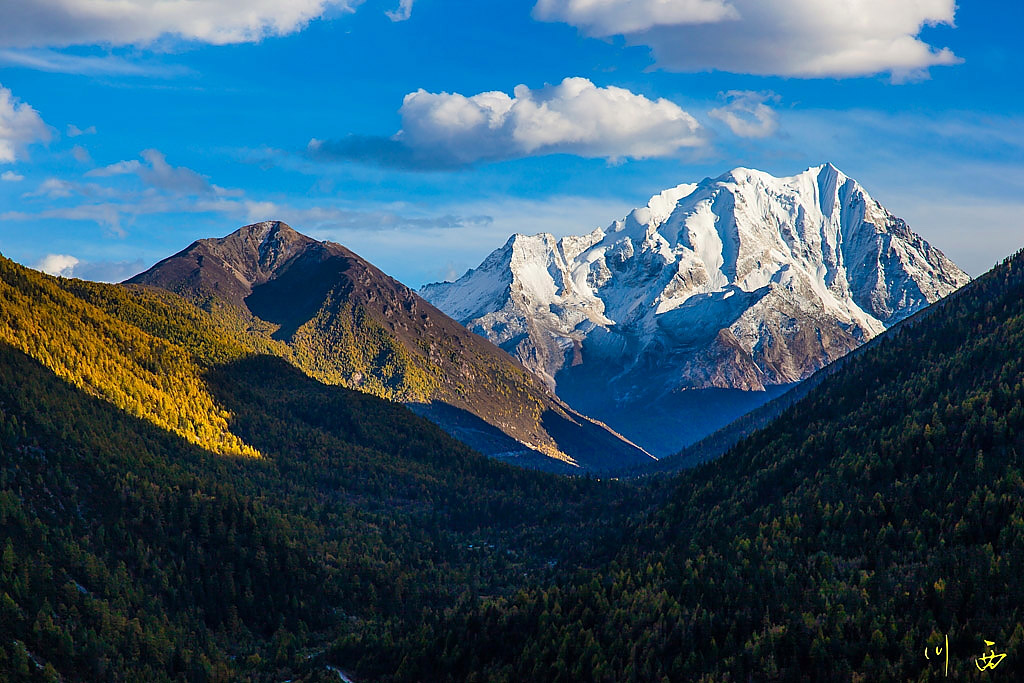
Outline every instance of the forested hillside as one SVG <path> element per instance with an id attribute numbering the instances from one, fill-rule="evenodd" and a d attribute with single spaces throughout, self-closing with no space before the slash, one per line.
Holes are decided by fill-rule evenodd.
<path id="1" fill-rule="evenodd" d="M 709 681 L 868 681 L 947 680 L 935 646 L 948 653 L 948 680 L 1019 680 L 1024 672 L 1024 313 L 1024 251 L 947 300 L 923 320 L 879 341 L 763 430 L 740 442 L 725 456 L 677 478 L 670 501 L 625 534 L 629 540 L 613 562 L 599 568 L 560 576 L 553 584 L 481 603 L 391 644 L 375 637 L 339 640 L 334 651 L 348 658 L 363 655 L 359 668 L 382 680 Z M 1008 655 L 993 669 L 980 670 L 988 653 Z"/>
<path id="2" fill-rule="evenodd" d="M 314 381 L 278 357 L 254 353 L 195 308 L 172 294 L 53 278 L 1 261 L 3 339 L 0 353 L 0 680 L 338 680 L 327 666 L 349 667 L 326 650 L 335 639 L 369 632 L 384 640 L 457 605 L 472 606 L 481 596 L 509 594 L 530 581 L 547 581 L 555 569 L 611 555 L 620 544 L 621 520 L 646 502 L 611 482 L 566 479 L 520 470 L 476 454 L 398 404 Z M 204 445 L 200 405 L 212 406 L 221 438 Z M 222 444 L 244 444 L 242 457 Z"/>
<path id="3" fill-rule="evenodd" d="M 773 422 L 715 461 L 671 479 L 658 478 L 641 485 L 555 477 L 511 468 L 470 451 L 399 405 L 314 381 L 279 357 L 258 353 L 174 296 L 50 278 L 4 262 L 4 329 L 14 330 L 0 348 L 0 670 L 9 680 L 337 680 L 336 666 L 359 681 L 548 681 L 945 680 L 934 648 L 948 646 L 950 680 L 1018 679 L 1024 653 L 1024 253 L 952 296 L 925 318 L 877 341 Z M 142 344 L 155 387 L 186 376 L 224 420 L 228 435 L 260 457 L 206 447 L 124 398 L 139 369 L 122 366 Z M 74 330 L 68 357 L 33 320 L 45 312 L 47 323 Z M 107 359 L 86 376 L 71 360 L 76 350 Z M 994 670 L 978 671 L 987 652 L 1007 655 Z"/>

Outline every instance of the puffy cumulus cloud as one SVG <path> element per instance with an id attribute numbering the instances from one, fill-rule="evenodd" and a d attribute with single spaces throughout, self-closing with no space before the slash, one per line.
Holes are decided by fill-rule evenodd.
<path id="1" fill-rule="evenodd" d="M 736 9 L 728 2 L 721 0 L 538 0 L 533 15 L 544 21 L 562 21 L 579 27 L 591 36 L 607 36 L 639 32 L 661 25 L 701 24 L 739 18 Z"/>
<path id="2" fill-rule="evenodd" d="M 766 102 L 778 102 L 778 96 L 771 92 L 737 91 L 724 92 L 726 103 L 723 107 L 710 110 L 708 115 L 725 123 L 736 136 L 747 138 L 763 138 L 774 134 L 778 129 L 778 115 Z"/>
<path id="3" fill-rule="evenodd" d="M 75 267 L 80 263 L 79 259 L 71 255 L 63 254 L 48 254 L 34 266 L 38 270 L 40 270 L 54 276 L 71 277 Z"/>
<path id="4" fill-rule="evenodd" d="M 140 259 L 117 261 L 84 261 L 72 255 L 66 254 L 48 254 L 39 261 L 33 267 L 54 276 L 69 277 L 76 277 L 81 279 L 105 282 L 119 282 L 127 279 L 145 269 L 145 263 Z"/>
<path id="5" fill-rule="evenodd" d="M 27 146 L 36 142 L 48 142 L 51 138 L 51 131 L 34 108 L 14 97 L 10 90 L 0 86 L 0 163 L 10 163 L 22 157 Z"/>
<path id="6" fill-rule="evenodd" d="M 566 78 L 560 84 L 533 90 L 524 85 L 517 86 L 512 97 L 503 92 L 486 92 L 467 97 L 457 93 L 430 93 L 422 89 L 407 95 L 401 108 L 402 130 L 392 138 L 354 137 L 336 141 L 311 141 L 309 151 L 315 157 L 374 161 L 383 165 L 413 168 L 459 168 L 481 162 L 562 153 L 613 161 L 673 156 L 684 148 L 704 145 L 702 126 L 688 113 L 667 99 L 652 100 L 619 87 L 598 87 L 586 78 Z"/>
<path id="7" fill-rule="evenodd" d="M 330 11 L 351 12 L 362 0 L 248 0 L 243 3 L 227 0 L 33 0 L 29 2 L 3 2 L 4 21 L 0 23 L 0 46 L 20 48 L 31 47 L 61 47 L 86 44 L 145 45 L 167 35 L 210 44 L 226 44 L 256 42 L 266 37 L 284 35 L 300 30 L 310 22 Z"/>
<path id="8" fill-rule="evenodd" d="M 19 182 L 25 179 L 24 175 L 19 174 L 9 170 L 3 172 L 0 176 L 0 181 L 13 182 Z"/>
<path id="9" fill-rule="evenodd" d="M 719 70 L 742 73 L 804 77 L 848 77 L 890 72 L 896 80 L 923 74 L 931 66 L 956 64 L 960 61 L 949 49 L 933 47 L 919 38 L 923 26 L 954 25 L 955 0 L 854 0 L 732 0 L 717 2 L 710 0 L 538 0 L 534 15 L 541 20 L 566 22 L 593 36 L 624 35 L 629 43 L 650 46 L 659 67 L 679 71 Z"/>
<path id="10" fill-rule="evenodd" d="M 403 128 L 398 137 L 414 148 L 436 150 L 465 162 L 487 159 L 565 153 L 616 160 L 623 157 L 642 158 L 671 156 L 681 148 L 702 144 L 697 121 L 677 105 L 665 99 L 652 100 L 619 87 L 598 87 L 586 78 L 566 78 L 558 85 L 532 90 L 524 85 L 515 86 L 513 98 L 502 92 L 487 92 L 468 97 L 455 93 L 430 93 L 420 90 L 405 97 L 401 111 Z"/>

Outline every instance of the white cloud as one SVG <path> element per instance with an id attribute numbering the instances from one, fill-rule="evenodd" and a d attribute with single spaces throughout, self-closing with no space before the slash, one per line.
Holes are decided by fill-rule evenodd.
<path id="1" fill-rule="evenodd" d="M 74 269 L 80 263 L 79 259 L 71 255 L 61 254 L 48 254 L 35 265 L 35 268 L 54 276 L 71 277 Z"/>
<path id="2" fill-rule="evenodd" d="M 778 129 L 778 114 L 766 102 L 779 100 L 778 96 L 770 92 L 738 91 L 724 92 L 725 106 L 710 110 L 708 115 L 725 123 L 736 136 L 747 138 L 763 138 L 774 134 Z"/>
<path id="3" fill-rule="evenodd" d="M 0 181 L 15 182 L 19 182 L 24 180 L 24 176 L 9 170 L 3 172 L 0 176 Z"/>
<path id="4" fill-rule="evenodd" d="M 739 18 L 736 9 L 728 2 L 720 0 L 538 0 L 534 10 L 535 17 L 547 21 L 561 21 L 575 25 L 592 36 L 607 36 L 639 32 L 660 25 L 702 24 Z"/>
<path id="5" fill-rule="evenodd" d="M 146 184 L 157 189 L 183 194 L 203 194 L 214 192 L 218 189 L 211 185 L 202 175 L 186 167 L 174 167 L 167 163 L 165 155 L 157 149 L 148 149 L 139 153 L 143 160 L 123 160 L 107 166 L 88 171 L 85 176 L 98 178 L 122 175 L 136 175 Z"/>
<path id="6" fill-rule="evenodd" d="M 7 89 L 0 86 L 0 163 L 10 163 L 22 157 L 27 146 L 36 142 L 48 142 L 51 138 L 51 132 L 36 110 L 26 103 L 21 102 Z"/>
<path id="7" fill-rule="evenodd" d="M 70 197 L 75 193 L 76 189 L 73 184 L 58 178 L 48 178 L 40 184 L 38 188 L 34 191 L 26 193 L 23 197 L 44 197 L 53 199 Z"/>
<path id="8" fill-rule="evenodd" d="M 72 138 L 84 135 L 91 135 L 96 134 L 97 131 L 95 126 L 90 126 L 84 129 L 82 129 L 73 124 L 68 124 L 67 129 L 67 135 Z"/>
<path id="9" fill-rule="evenodd" d="M 119 282 L 127 279 L 145 269 L 145 263 L 140 259 L 117 261 L 84 261 L 74 256 L 67 254 L 47 254 L 32 267 L 54 276 L 69 277 L 76 277 L 81 279 L 105 282 Z"/>
<path id="10" fill-rule="evenodd" d="M 189 73 L 188 69 L 182 66 L 133 61 L 115 55 L 89 56 L 67 54 L 47 49 L 0 49 L 0 64 L 9 64 L 45 72 L 90 75 L 171 77 Z M 89 133 L 88 128 L 81 133 Z"/>
<path id="11" fill-rule="evenodd" d="M 148 167 L 143 166 L 139 171 L 140 178 L 147 184 L 159 189 L 177 192 L 184 194 L 201 194 L 211 191 L 211 186 L 207 180 L 198 173 L 185 167 L 174 167 L 167 163 L 165 155 L 160 151 L 153 149 L 143 150 L 140 156 L 148 163 Z"/>
<path id="12" fill-rule="evenodd" d="M 142 164 L 137 160 L 124 160 L 106 166 L 88 171 L 85 175 L 89 177 L 108 177 L 122 175 L 137 174 L 142 168 Z"/>
<path id="13" fill-rule="evenodd" d="M 598 87 L 586 78 L 565 78 L 560 84 L 532 90 L 523 84 L 516 87 L 512 97 L 503 92 L 486 92 L 467 97 L 457 93 L 431 93 L 421 89 L 405 96 L 401 110 L 403 129 L 392 138 L 352 138 L 335 141 L 311 140 L 309 152 L 318 157 L 377 161 L 382 164 L 418 168 L 453 168 L 481 162 L 563 153 L 612 161 L 675 156 L 682 148 L 702 146 L 705 142 L 700 124 L 688 113 L 667 99 L 652 100 L 619 87 Z"/>
<path id="14" fill-rule="evenodd" d="M 285 35 L 302 29 L 311 21 L 330 11 L 351 12 L 362 0 L 248 0 L 244 3 L 227 0 L 184 1 L 180 0 L 34 0 L 30 2 L 3 2 L 4 21 L 0 24 L 0 47 L 58 47 L 89 44 L 144 45 L 168 35 L 211 44 L 227 44 L 256 42 L 266 37 Z"/>
<path id="15" fill-rule="evenodd" d="M 403 128 L 398 137 L 414 148 L 437 151 L 464 162 L 563 153 L 615 160 L 625 157 L 640 158 L 673 156 L 680 148 L 702 145 L 697 121 L 677 105 L 665 99 L 651 100 L 628 90 L 612 86 L 601 88 L 584 78 L 566 78 L 558 85 L 532 90 L 524 85 L 515 86 L 513 98 L 502 92 L 487 92 L 469 97 L 456 93 L 428 93 L 422 89 L 405 97 L 401 111 Z"/>
<path id="16" fill-rule="evenodd" d="M 414 0 L 400 0 L 397 10 L 385 12 L 386 16 L 394 22 L 398 22 L 407 20 L 410 18 Z"/>
<path id="17" fill-rule="evenodd" d="M 112 235 L 122 237 L 126 234 L 124 225 L 129 225 L 139 216 L 159 214 L 212 212 L 239 215 L 245 214 L 245 202 L 237 200 L 245 195 L 242 190 L 223 188 L 210 183 L 204 176 L 189 168 L 171 166 L 161 151 L 151 149 L 140 152 L 141 160 L 125 160 L 86 172 L 85 177 L 99 180 L 91 182 L 81 182 L 52 177 L 45 180 L 33 191 L 23 194 L 24 198 L 40 200 L 63 200 L 74 198 L 78 203 L 58 201 L 49 207 L 33 213 L 14 211 L 0 213 L 0 221 L 27 221 L 41 219 L 55 219 L 94 222 L 104 227 Z M 137 184 L 107 180 L 121 176 L 133 176 L 142 182 Z"/>
<path id="18" fill-rule="evenodd" d="M 956 64 L 960 61 L 948 48 L 936 49 L 919 38 L 922 27 L 941 24 L 954 26 L 955 0 L 855 0 L 653 0 L 538 0 L 534 13 L 539 20 L 568 22 L 590 36 L 624 35 L 629 43 L 650 46 L 659 67 L 679 71 L 721 70 L 730 72 L 805 77 L 847 77 L 889 72 L 897 79 L 920 74 L 931 66 Z"/>
<path id="19" fill-rule="evenodd" d="M 74 145 L 71 151 L 72 155 L 75 159 L 77 161 L 81 163 L 87 163 L 91 161 L 91 155 L 85 147 L 81 145 Z"/>
<path id="20" fill-rule="evenodd" d="M 34 190 L 21 196 L 43 206 L 36 212 L 18 211 L 0 212 L 0 221 L 19 221 L 28 222 L 46 219 L 93 222 L 101 226 L 112 236 L 122 238 L 126 236 L 126 226 L 131 226 L 138 217 L 163 214 L 198 213 L 217 213 L 236 218 L 259 213 L 260 207 L 273 209 L 273 205 L 261 204 L 245 198 L 245 190 L 226 188 L 209 182 L 206 177 L 188 168 L 170 165 L 159 150 L 144 150 L 138 159 L 127 160 L 88 171 L 85 175 L 91 181 L 81 181 L 52 177 L 45 180 Z M 116 265 L 83 262 L 75 274 L 92 279 L 110 279 L 117 270 Z M 109 274 L 93 276 L 92 265 Z"/>

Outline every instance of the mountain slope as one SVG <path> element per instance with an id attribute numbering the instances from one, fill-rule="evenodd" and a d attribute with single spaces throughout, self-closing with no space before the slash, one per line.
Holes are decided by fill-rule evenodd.
<path id="1" fill-rule="evenodd" d="M 128 281 L 133 284 L 156 286 L 178 294 L 208 310 L 228 328 L 250 336 L 268 350 L 286 357 L 316 379 L 408 403 L 478 449 L 532 466 L 603 469 L 641 462 L 650 457 L 605 427 L 577 413 L 553 395 L 533 375 L 494 346 L 467 331 L 411 291 L 341 245 L 313 240 L 276 221 L 246 226 L 224 238 L 201 240 Z"/>
<path id="2" fill-rule="evenodd" d="M 743 440 L 722 457 L 671 480 L 671 500 L 648 519 L 630 528 L 616 561 L 561 582 L 485 603 L 398 642 L 363 641 L 344 651 L 356 656 L 358 644 L 371 671 L 376 662 L 403 660 L 402 671 L 376 664 L 379 680 L 514 680 L 665 680 L 892 681 L 1021 679 L 1024 669 L 1024 421 L 1024 251 L 936 305 L 922 320 L 881 336 L 764 429 Z M 978 672 L 989 652 L 1008 655 L 995 671 Z M 935 655 L 935 646 L 947 650 L 949 671 Z"/>
<path id="3" fill-rule="evenodd" d="M 615 520 L 641 504 L 638 496 L 624 496 L 615 484 L 530 472 L 482 457 L 399 404 L 313 380 L 280 358 L 246 348 L 251 336 L 229 334 L 210 315 L 167 291 L 52 278 L 0 259 L 0 659 L 0 679 L 12 682 L 62 680 L 339 680 L 327 666 L 348 666 L 324 653 L 334 639 L 366 631 L 381 632 L 455 606 L 463 593 L 505 594 L 581 556 L 604 556 L 615 544 Z M 225 425 L 231 438 L 260 455 L 233 453 L 227 435 L 201 444 L 205 424 Z"/>
<path id="4" fill-rule="evenodd" d="M 202 378 L 202 371 L 179 346 L 134 327 L 126 327 L 104 311 L 31 271 L 0 256 L 0 341 L 35 358 L 58 376 L 91 395 L 103 399 L 132 415 L 169 430 L 192 443 L 222 454 L 257 456 L 258 452 L 231 432 L 228 425 L 231 415 L 210 393 Z M 223 360 L 240 356 L 246 349 L 227 338 L 211 346 L 204 346 L 204 351 Z M 194 319 L 173 302 L 164 303 L 159 296 L 150 296 L 153 305 L 164 305 L 172 317 L 180 316 L 182 328 L 194 324 Z"/>
<path id="5" fill-rule="evenodd" d="M 689 425 L 671 417 L 675 411 L 693 412 L 709 401 L 721 403 L 721 415 L 746 411 L 779 392 L 748 394 L 798 382 L 911 313 L 955 290 L 969 279 L 960 269 L 872 199 L 859 184 L 828 164 L 785 179 L 741 168 L 717 178 L 666 190 L 620 221 L 582 236 L 518 235 L 457 281 L 424 286 L 420 293 L 440 309 L 521 359 L 564 398 L 646 446 L 654 440 L 652 452 L 666 455 L 729 420 L 694 412 Z M 611 391 L 594 392 L 594 385 Z"/>

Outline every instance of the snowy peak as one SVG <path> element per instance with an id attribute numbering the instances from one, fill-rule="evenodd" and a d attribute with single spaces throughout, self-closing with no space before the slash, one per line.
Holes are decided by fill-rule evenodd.
<path id="1" fill-rule="evenodd" d="M 787 178 L 743 167 L 695 184 L 682 184 L 654 195 L 648 203 L 602 229 L 557 239 L 550 234 L 515 235 L 481 264 L 454 282 L 428 285 L 420 293 L 439 308 L 517 356 L 553 388 L 583 374 L 596 377 L 624 402 L 638 395 L 710 387 L 752 390 L 799 381 L 907 316 L 967 283 L 967 275 L 873 199 L 861 185 L 829 163 Z"/>

